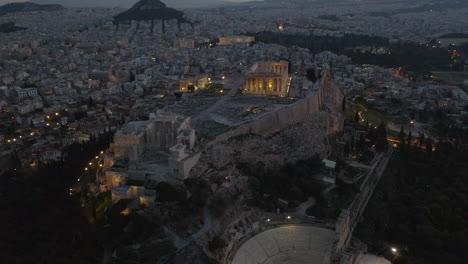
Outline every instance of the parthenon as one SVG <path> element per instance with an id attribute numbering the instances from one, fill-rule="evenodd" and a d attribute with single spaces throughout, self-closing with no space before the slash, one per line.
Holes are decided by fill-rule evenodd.
<path id="1" fill-rule="evenodd" d="M 269 95 L 282 97 L 286 97 L 289 91 L 288 61 L 280 61 L 278 62 L 259 62 L 254 65 L 245 75 L 245 87 L 244 94 L 249 95 Z"/>

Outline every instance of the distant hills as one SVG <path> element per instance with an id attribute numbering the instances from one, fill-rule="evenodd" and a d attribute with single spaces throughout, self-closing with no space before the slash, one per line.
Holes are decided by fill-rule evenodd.
<path id="1" fill-rule="evenodd" d="M 138 20 L 170 20 L 175 19 L 179 22 L 187 22 L 184 18 L 184 14 L 182 11 L 176 10 L 172 8 L 168 8 L 164 3 L 159 0 L 141 0 L 136 3 L 128 10 L 114 17 L 115 22 L 119 23 L 127 21 Z"/>
<path id="2" fill-rule="evenodd" d="M 17 26 L 16 26 L 14 22 L 9 22 L 1 24 L 0 25 L 0 33 L 10 33 L 12 32 L 25 30 L 28 28 Z"/>
<path id="3" fill-rule="evenodd" d="M 43 11 L 53 11 L 60 10 L 64 9 L 64 7 L 58 4 L 48 4 L 44 5 L 26 2 L 22 2 L 24 3 L 11 3 L 1 6 L 0 7 L 0 16 L 2 16 L 10 13 L 21 12 Z"/>
<path id="4" fill-rule="evenodd" d="M 116 7 L 129 8 L 138 1 L 136 0 L 30 0 L 33 2 L 42 4 L 55 3 L 59 3 L 66 7 Z M 176 8 L 201 8 L 222 6 L 232 4 L 243 0 L 231 0 L 235 2 L 229 2 L 229 0 L 163 0 L 168 6 Z"/>

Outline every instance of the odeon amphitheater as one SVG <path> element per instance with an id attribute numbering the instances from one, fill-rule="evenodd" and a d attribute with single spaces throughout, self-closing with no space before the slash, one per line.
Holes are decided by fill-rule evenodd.
<path id="1" fill-rule="evenodd" d="M 332 246 L 336 233 L 332 230 L 306 225 L 292 224 L 274 228 L 260 233 L 254 236 L 248 240 L 239 247 L 232 260 L 231 264 L 285 264 L 289 263 L 300 264 L 322 264 L 330 263 L 330 255 L 332 250 Z"/>

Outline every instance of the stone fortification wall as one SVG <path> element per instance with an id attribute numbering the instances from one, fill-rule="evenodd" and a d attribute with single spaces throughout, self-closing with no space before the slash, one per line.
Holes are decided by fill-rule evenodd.
<path id="1" fill-rule="evenodd" d="M 335 260 L 342 256 L 345 251 L 348 247 L 352 237 L 352 234 L 364 211 L 371 196 L 381 177 L 392 154 L 392 148 L 387 153 L 377 154 L 379 155 L 376 159 L 364 181 L 360 187 L 360 193 L 356 195 L 348 208 L 342 211 L 336 223 L 335 229 L 336 233 L 336 240 L 334 246 L 334 252 Z"/>
<path id="2" fill-rule="evenodd" d="M 343 98 L 341 91 L 333 82 L 330 72 L 325 72 L 316 93 L 307 97 L 279 110 L 266 115 L 252 122 L 240 126 L 232 130 L 218 136 L 207 145 L 212 145 L 243 134 L 254 134 L 264 136 L 268 136 L 273 134 L 288 127 L 305 121 L 311 118 L 311 114 L 316 113 L 326 109 L 329 112 L 334 113 L 339 112 Z M 332 133 L 341 130 L 342 126 L 341 122 L 326 123 L 324 119 L 319 117 L 315 119 L 318 122 L 325 122 L 321 124 L 331 125 L 329 132 Z"/>
<path id="3" fill-rule="evenodd" d="M 275 112 L 267 114 L 255 121 L 244 124 L 226 133 L 219 135 L 205 146 L 200 161 L 193 169 L 189 175 L 194 176 L 206 176 L 208 172 L 215 170 L 221 170 L 230 164 L 245 164 L 260 165 L 273 170 L 287 163 L 293 163 L 299 160 L 306 159 L 316 154 L 325 155 L 330 151 L 330 146 L 326 140 L 327 136 L 334 134 L 340 130 L 342 125 L 342 114 L 335 110 L 339 108 L 332 104 L 338 100 L 341 104 L 342 96 L 340 90 L 332 85 L 330 77 L 321 81 L 320 89 L 317 84 L 315 95 L 308 97 Z M 325 93 L 333 93 L 340 98 L 327 102 L 321 98 L 326 98 Z"/>

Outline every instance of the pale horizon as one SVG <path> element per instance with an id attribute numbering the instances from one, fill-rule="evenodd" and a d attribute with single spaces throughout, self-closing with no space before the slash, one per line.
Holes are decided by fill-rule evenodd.
<path id="1" fill-rule="evenodd" d="M 29 2 L 41 4 L 60 4 L 66 7 L 73 7 L 96 6 L 105 6 L 128 7 L 139 1 L 137 0 L 100 0 L 96 1 L 90 0 L 0 0 L 0 5 L 4 5 L 9 3 L 22 2 Z M 237 3 L 255 1 L 264 1 L 262 0 L 161 0 L 170 7 L 188 7 L 186 8 L 195 7 L 199 7 L 214 6 L 229 2 L 233 3 Z"/>

